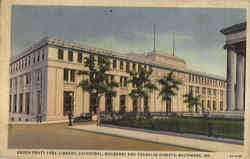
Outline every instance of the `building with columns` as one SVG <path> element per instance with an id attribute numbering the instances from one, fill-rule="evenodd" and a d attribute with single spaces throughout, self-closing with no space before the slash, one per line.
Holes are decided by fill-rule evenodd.
<path id="1" fill-rule="evenodd" d="M 244 112 L 245 98 L 245 75 L 246 59 L 245 61 L 246 53 L 246 22 L 238 24 L 222 29 L 221 32 L 225 35 L 226 39 L 226 43 L 224 47 L 227 51 L 227 111 L 233 111 Z"/>
<path id="2" fill-rule="evenodd" d="M 192 90 L 195 96 L 200 95 L 201 109 L 213 112 L 222 112 L 226 111 L 226 86 L 230 86 L 230 92 L 233 92 L 231 86 L 233 82 L 227 84 L 225 78 L 203 72 L 196 71 L 188 69 L 185 60 L 176 56 L 172 56 L 165 53 L 152 52 L 141 54 L 131 53 L 127 54 L 123 54 L 107 50 L 88 47 L 71 42 L 64 41 L 53 38 L 45 38 L 29 47 L 19 54 L 11 58 L 10 65 L 10 84 L 9 121 L 36 121 L 37 116 L 42 116 L 42 121 L 54 121 L 67 120 L 67 113 L 72 108 L 74 116 L 78 116 L 84 113 L 97 113 L 92 102 L 96 99 L 80 88 L 77 87 L 80 81 L 86 78 L 86 75 L 80 75 L 76 73 L 81 70 L 89 71 L 84 65 L 84 57 L 93 56 L 97 59 L 104 57 L 109 57 L 112 63 L 108 72 L 110 78 L 121 84 L 116 88 L 117 96 L 112 98 L 108 97 L 101 97 L 100 106 L 101 111 L 121 111 L 126 112 L 139 111 L 137 101 L 133 101 L 128 95 L 133 87 L 128 81 L 130 77 L 128 72 L 131 70 L 137 71 L 143 67 L 147 69 L 152 69 L 152 76 L 151 80 L 154 81 L 166 75 L 170 72 L 174 72 L 175 77 L 182 80 L 182 84 L 179 89 L 176 96 L 172 97 L 169 110 L 172 112 L 188 112 L 187 104 L 183 102 L 183 95 Z M 166 105 L 158 96 L 158 91 L 153 91 L 148 98 L 143 100 L 143 111 L 156 112 L 166 112 Z"/>

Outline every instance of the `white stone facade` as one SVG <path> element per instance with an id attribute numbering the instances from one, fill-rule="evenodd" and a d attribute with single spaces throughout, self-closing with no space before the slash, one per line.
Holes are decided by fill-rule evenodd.
<path id="1" fill-rule="evenodd" d="M 145 66 L 148 69 L 152 68 L 153 71 L 152 80 L 158 79 L 173 70 L 175 77 L 183 80 L 183 85 L 180 86 L 177 96 L 173 97 L 171 101 L 171 112 L 188 112 L 187 106 L 183 101 L 183 95 L 192 89 L 195 95 L 200 95 L 204 109 L 209 109 L 212 111 L 220 112 L 226 110 L 226 80 L 217 76 L 191 70 L 187 69 L 186 63 L 183 59 L 173 56 L 155 53 L 156 54 L 149 53 L 144 56 L 121 55 L 111 51 L 93 48 L 85 47 L 78 44 L 63 41 L 52 38 L 44 38 L 38 43 L 25 50 L 17 56 L 12 58 L 10 64 L 10 97 L 11 101 L 9 106 L 10 112 L 9 121 L 36 121 L 38 116 L 42 116 L 42 121 L 55 121 L 64 120 L 68 118 L 65 112 L 68 104 L 74 105 L 74 116 L 78 116 L 83 113 L 90 113 L 90 96 L 87 92 L 83 92 L 81 88 L 77 88 L 78 83 L 83 79 L 88 77 L 76 74 L 78 70 L 83 70 L 87 71 L 87 67 L 84 66 L 84 56 L 94 55 L 96 59 L 99 56 L 105 56 L 116 60 L 116 68 L 112 67 L 108 73 L 113 76 L 117 83 L 122 82 L 121 86 L 116 89 L 118 95 L 112 99 L 112 111 L 120 111 L 121 100 L 126 103 L 125 112 L 133 111 L 133 101 L 128 95 L 132 88 L 131 84 L 126 83 L 129 78 L 129 74 L 126 70 L 138 69 Z M 150 96 L 148 100 L 149 112 L 166 112 L 166 106 L 158 96 L 158 92 L 154 91 Z M 100 110 L 104 112 L 106 108 L 105 101 L 105 97 L 101 97 Z M 73 103 L 70 103 L 67 97 L 71 95 L 74 99 Z"/>

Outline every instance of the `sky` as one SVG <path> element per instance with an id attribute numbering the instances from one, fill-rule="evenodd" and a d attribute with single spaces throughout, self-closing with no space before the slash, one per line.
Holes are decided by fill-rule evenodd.
<path id="1" fill-rule="evenodd" d="M 116 7 L 64 6 L 12 6 L 12 13 L 11 38 L 11 54 L 15 55 L 19 53 L 24 49 L 39 41 L 44 37 L 52 37 L 70 42 L 76 42 L 88 46 L 111 50 L 121 53 L 132 53 L 130 52 L 141 53 L 153 51 L 153 25 L 156 24 L 156 51 L 168 54 L 172 54 L 173 46 L 173 32 L 175 35 L 175 56 L 183 58 L 186 62 L 189 69 L 210 73 L 224 77 L 226 77 L 226 52 L 223 48 L 225 41 L 224 35 L 220 33 L 220 30 L 226 27 L 246 21 L 246 10 L 237 8 L 172 8 L 164 7 L 160 8 L 138 7 Z"/>

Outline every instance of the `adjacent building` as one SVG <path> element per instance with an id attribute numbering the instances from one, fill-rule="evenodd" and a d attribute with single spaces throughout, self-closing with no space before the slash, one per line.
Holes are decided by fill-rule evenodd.
<path id="1" fill-rule="evenodd" d="M 96 109 L 93 105 L 95 98 L 84 91 L 81 87 L 77 87 L 80 81 L 86 78 L 86 75 L 78 75 L 78 71 L 82 70 L 89 71 L 84 65 L 84 58 L 88 56 L 93 56 L 97 59 L 104 57 L 108 57 L 112 62 L 109 73 L 110 77 L 121 85 L 116 90 L 117 96 L 112 98 L 110 97 L 102 97 L 100 104 L 101 111 L 120 111 L 127 112 L 138 111 L 161 112 L 166 112 L 166 105 L 158 95 L 157 91 L 152 92 L 148 99 L 143 100 L 143 110 L 138 110 L 138 102 L 131 99 L 128 95 L 133 86 L 128 81 L 130 77 L 129 72 L 131 70 L 137 71 L 143 67 L 147 69 L 153 69 L 152 81 L 158 79 L 172 71 L 175 77 L 182 80 L 183 84 L 178 91 L 177 95 L 171 99 L 171 106 L 168 111 L 175 112 L 188 112 L 187 104 L 183 103 L 183 95 L 192 90 L 195 96 L 200 94 L 201 109 L 213 112 L 222 112 L 226 110 L 226 80 L 222 77 L 206 73 L 188 69 L 185 60 L 176 56 L 172 56 L 165 53 L 152 52 L 141 54 L 131 53 L 127 54 L 123 54 L 107 50 L 87 47 L 71 42 L 67 42 L 53 38 L 45 38 L 28 48 L 16 56 L 11 58 L 10 65 L 10 84 L 9 121 L 36 121 L 38 116 L 42 116 L 42 121 L 53 121 L 66 120 L 68 111 L 72 109 L 75 117 L 84 113 L 96 113 Z"/>

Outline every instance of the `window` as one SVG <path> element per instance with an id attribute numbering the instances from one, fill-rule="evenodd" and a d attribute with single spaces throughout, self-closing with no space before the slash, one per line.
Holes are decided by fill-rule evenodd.
<path id="1" fill-rule="evenodd" d="M 98 56 L 98 65 L 101 65 L 103 62 L 103 57 L 99 56 Z"/>
<path id="2" fill-rule="evenodd" d="M 206 88 L 202 88 L 202 94 L 205 95 L 206 95 Z"/>
<path id="3" fill-rule="evenodd" d="M 37 74 L 37 81 L 40 81 L 41 79 L 41 71 L 38 71 Z"/>
<path id="4" fill-rule="evenodd" d="M 208 99 L 207 103 L 207 107 L 210 111 L 211 110 L 210 101 Z"/>
<path id="5" fill-rule="evenodd" d="M 63 49 L 59 48 L 58 51 L 58 59 L 63 60 L 64 56 L 63 57 L 64 53 L 63 55 Z"/>
<path id="6" fill-rule="evenodd" d="M 26 84 L 29 84 L 30 82 L 30 73 L 27 73 L 26 76 Z"/>
<path id="7" fill-rule="evenodd" d="M 134 62 L 132 66 L 134 72 L 135 70 L 136 72 L 136 64 Z"/>
<path id="8" fill-rule="evenodd" d="M 199 89 L 200 91 L 199 87 L 196 87 L 196 94 L 199 94 Z"/>
<path id="9" fill-rule="evenodd" d="M 28 64 L 30 67 L 30 57 L 28 57 Z"/>
<path id="10" fill-rule="evenodd" d="M 15 113 L 17 108 L 17 95 L 15 93 L 14 97 L 14 101 L 13 105 L 14 103 L 14 108 L 13 112 Z"/>
<path id="11" fill-rule="evenodd" d="M 137 100 L 135 99 L 133 99 L 133 112 L 137 112 L 138 111 Z"/>
<path id="12" fill-rule="evenodd" d="M 152 66 L 149 66 L 149 71 L 152 72 L 153 70 L 152 71 Z"/>
<path id="13" fill-rule="evenodd" d="M 68 53 L 68 60 L 72 62 L 73 60 L 73 53 L 74 52 L 70 51 Z"/>
<path id="14" fill-rule="evenodd" d="M 69 70 L 68 69 L 64 69 L 64 81 L 68 81 L 68 74 Z"/>
<path id="15" fill-rule="evenodd" d="M 148 101 L 148 97 L 144 97 L 144 112 L 149 112 Z"/>
<path id="16" fill-rule="evenodd" d="M 140 63 L 138 66 L 138 72 L 141 71 L 141 67 L 142 67 Z"/>
<path id="17" fill-rule="evenodd" d="M 215 88 L 213 91 L 214 95 L 215 97 L 217 93 L 216 89 Z"/>
<path id="18" fill-rule="evenodd" d="M 208 95 L 211 95 L 211 88 L 208 88 Z"/>
<path id="19" fill-rule="evenodd" d="M 44 57 L 44 52 L 42 55 L 42 60 L 44 60 L 45 56 Z"/>
<path id="20" fill-rule="evenodd" d="M 205 111 L 205 102 L 206 101 L 202 100 L 202 111 Z"/>
<path id="21" fill-rule="evenodd" d="M 120 95 L 120 112 L 125 112 L 126 110 L 126 95 Z"/>
<path id="22" fill-rule="evenodd" d="M 223 97 L 223 91 L 221 89 L 220 94 L 220 96 Z"/>
<path id="23" fill-rule="evenodd" d="M 105 98 L 105 111 L 108 112 L 112 112 L 113 108 L 112 105 L 113 107 L 112 102 L 112 96 L 110 95 L 106 95 Z"/>
<path id="24" fill-rule="evenodd" d="M 120 70 L 123 70 L 123 61 L 120 61 Z"/>
<path id="25" fill-rule="evenodd" d="M 37 61 L 39 62 L 40 60 L 40 55 L 38 51 Z"/>
<path id="26" fill-rule="evenodd" d="M 38 107 L 37 114 L 41 114 L 41 110 L 42 108 L 41 109 L 42 103 L 42 97 L 41 99 L 42 95 L 41 97 L 41 91 L 37 91 L 37 105 Z"/>
<path id="27" fill-rule="evenodd" d="M 35 64 L 35 54 L 33 57 L 33 64 Z M 20 67 L 19 68 L 20 70 Z"/>
<path id="28" fill-rule="evenodd" d="M 9 95 L 9 112 L 11 112 L 12 99 L 12 95 Z"/>
<path id="29" fill-rule="evenodd" d="M 130 64 L 127 60 L 126 65 L 126 71 L 128 74 L 130 70 L 129 66 L 130 68 Z"/>
<path id="30" fill-rule="evenodd" d="M 71 70 L 70 75 L 70 80 L 71 82 L 75 82 L 75 70 Z"/>
<path id="31" fill-rule="evenodd" d="M 20 94 L 19 99 L 19 113 L 22 113 L 23 107 L 23 94 Z"/>
<path id="32" fill-rule="evenodd" d="M 82 53 L 78 53 L 78 63 L 82 63 Z"/>
<path id="33" fill-rule="evenodd" d="M 70 111 L 73 112 L 74 110 L 74 92 L 68 91 L 64 91 L 64 102 L 63 109 L 63 113 L 64 117 L 66 114 L 67 116 Z"/>
<path id="34" fill-rule="evenodd" d="M 217 111 L 216 110 L 216 101 L 213 101 L 213 110 Z"/>
<path id="35" fill-rule="evenodd" d="M 223 111 L 223 101 L 220 101 L 220 110 Z"/>
<path id="36" fill-rule="evenodd" d="M 193 90 L 193 86 L 189 86 L 189 92 L 192 92 Z"/>
<path id="37" fill-rule="evenodd" d="M 26 105 L 26 114 L 29 114 L 30 108 L 29 109 L 30 99 L 30 93 L 26 93 L 25 99 L 26 103 L 25 101 Z"/>
<path id="38" fill-rule="evenodd" d="M 117 62 L 114 58 L 113 60 L 113 69 L 116 69 L 117 67 Z"/>
<path id="39" fill-rule="evenodd" d="M 120 76 L 120 87 L 123 87 L 123 78 L 124 77 Z"/>
<path id="40" fill-rule="evenodd" d="M 124 77 L 124 87 L 127 87 L 127 77 Z"/>

